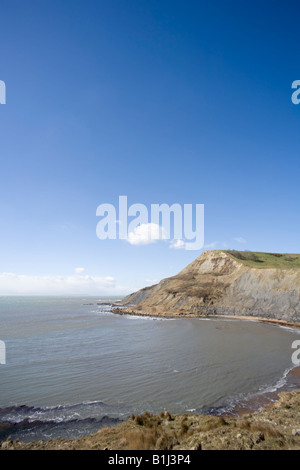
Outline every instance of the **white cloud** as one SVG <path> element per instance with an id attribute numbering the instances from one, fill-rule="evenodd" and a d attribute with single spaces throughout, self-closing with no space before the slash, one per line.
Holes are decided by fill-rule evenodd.
<path id="1" fill-rule="evenodd" d="M 154 243 L 158 240 L 162 240 L 162 239 L 166 238 L 165 230 L 157 224 L 153 223 L 149 223 L 145 224 L 142 224 L 134 228 L 134 230 L 128 234 L 127 240 L 130 244 L 135 245 L 145 245 L 149 244 Z"/>
<path id="2" fill-rule="evenodd" d="M 92 295 L 111 294 L 118 294 L 122 292 L 127 292 L 129 288 L 117 286 L 114 278 L 110 276 L 101 277 L 84 275 L 60 276 L 44 276 L 28 275 L 0 272 L 0 295 L 69 295 L 76 294 L 83 295 L 88 294 Z"/>
<path id="3" fill-rule="evenodd" d="M 245 239 L 241 237 L 238 237 L 233 239 L 239 243 L 244 244 L 245 244 L 247 243 Z"/>
<path id="4" fill-rule="evenodd" d="M 173 249 L 185 249 L 186 247 L 186 245 L 184 241 L 179 239 L 177 240 L 172 240 L 170 244 L 170 248 Z"/>
<path id="5" fill-rule="evenodd" d="M 80 274 L 85 271 L 85 268 L 81 267 L 77 267 L 76 269 L 75 267 L 75 272 L 76 274 Z"/>

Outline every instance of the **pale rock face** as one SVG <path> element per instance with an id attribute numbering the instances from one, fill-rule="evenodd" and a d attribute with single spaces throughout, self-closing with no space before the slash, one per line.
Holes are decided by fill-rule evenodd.
<path id="1" fill-rule="evenodd" d="M 300 322 L 300 269 L 294 269 L 285 270 L 279 269 L 258 269 L 249 267 L 235 259 L 225 252 L 219 251 L 206 251 L 175 276 L 163 280 L 157 285 L 145 288 L 126 297 L 122 303 L 130 311 L 142 314 L 167 316 L 172 315 L 198 316 L 207 315 L 232 315 L 260 317 L 270 319 L 275 319 L 293 322 Z"/>

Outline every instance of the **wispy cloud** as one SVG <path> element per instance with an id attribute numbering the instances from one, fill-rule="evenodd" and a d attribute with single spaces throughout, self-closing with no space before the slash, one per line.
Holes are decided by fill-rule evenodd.
<path id="1" fill-rule="evenodd" d="M 75 272 L 76 274 L 80 274 L 84 272 L 85 270 L 85 268 L 81 267 L 77 267 L 76 269 L 75 267 Z"/>
<path id="2" fill-rule="evenodd" d="M 157 279 L 146 279 L 145 281 L 147 285 L 151 285 L 156 284 L 159 282 Z"/>
<path id="3" fill-rule="evenodd" d="M 101 277 L 84 275 L 79 274 L 70 276 L 43 276 L 29 275 L 0 272 L 0 295 L 59 295 L 86 294 L 95 295 L 121 293 L 129 289 L 117 287 L 115 278 L 110 276 Z"/>
<path id="4" fill-rule="evenodd" d="M 211 249 L 215 248 L 218 244 L 220 242 L 216 241 L 213 241 L 215 242 L 212 242 L 209 244 L 204 245 L 204 248 L 207 249 Z"/>
<path id="5" fill-rule="evenodd" d="M 172 249 L 186 249 L 186 245 L 184 241 L 179 239 L 177 240 L 173 240 L 170 242 L 170 246 L 168 246 Z"/>
<path id="6" fill-rule="evenodd" d="M 245 239 L 241 237 L 238 237 L 234 238 L 235 241 L 241 244 L 245 244 L 247 243 Z"/>

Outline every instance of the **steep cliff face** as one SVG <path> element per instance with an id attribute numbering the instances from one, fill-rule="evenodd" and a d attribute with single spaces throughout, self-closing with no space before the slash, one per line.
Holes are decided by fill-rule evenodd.
<path id="1" fill-rule="evenodd" d="M 300 322 L 300 268 L 285 269 L 281 268 L 256 268 L 248 265 L 226 252 L 220 251 L 210 251 L 204 253 L 175 276 L 162 280 L 159 284 L 145 288 L 124 298 L 121 304 L 127 307 L 128 312 L 150 315 L 160 315 L 165 316 L 172 315 L 233 315 L 258 317 L 295 322 Z"/>

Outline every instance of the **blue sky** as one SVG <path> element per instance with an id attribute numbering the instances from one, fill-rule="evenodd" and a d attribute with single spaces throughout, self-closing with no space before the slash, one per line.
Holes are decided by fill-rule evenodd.
<path id="1" fill-rule="evenodd" d="M 142 203 L 149 207 L 153 203 L 205 204 L 205 248 L 229 248 L 276 252 L 299 252 L 299 231 L 300 107 L 292 104 L 292 81 L 299 79 L 299 5 L 293 1 L 209 1 L 121 1 L 69 0 L 33 1 L 13 0 L 1 4 L 0 46 L 1 50 L 0 80 L 6 81 L 7 105 L 0 105 L 0 216 L 0 294 L 78 293 L 83 294 L 123 294 L 176 273 L 202 252 L 170 248 L 170 244 L 160 241 L 151 244 L 133 245 L 123 240 L 99 240 L 96 236 L 96 207 L 102 203 L 118 204 L 119 195 L 127 195 L 129 204 Z"/>

